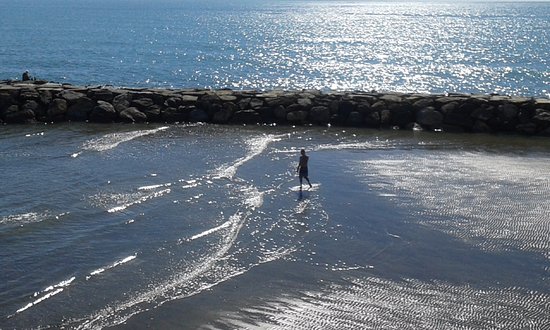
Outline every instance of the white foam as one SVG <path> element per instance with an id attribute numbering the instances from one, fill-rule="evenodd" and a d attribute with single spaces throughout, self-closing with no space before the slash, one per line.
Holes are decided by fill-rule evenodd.
<path id="1" fill-rule="evenodd" d="M 380 143 L 376 144 L 371 142 L 366 141 L 364 142 L 341 143 L 339 144 L 325 144 L 317 146 L 314 150 L 316 151 L 323 150 L 333 150 L 354 149 L 368 149 L 379 148 L 381 145 L 387 147 L 388 143 L 384 144 Z"/>
<path id="2" fill-rule="evenodd" d="M 190 241 L 206 236 L 221 230 L 222 229 L 227 228 L 230 226 L 231 226 L 233 220 L 229 220 L 224 223 L 216 227 L 206 230 L 187 239 L 187 241 Z"/>
<path id="3" fill-rule="evenodd" d="M 50 211 L 45 211 L 43 212 L 30 212 L 22 214 L 17 214 L 5 216 L 0 219 L 0 225 L 11 225 L 13 224 L 21 226 L 28 224 L 35 223 L 54 218 L 58 220 L 63 216 L 69 214 L 68 212 L 62 213 L 57 215 L 53 215 Z"/>
<path id="4" fill-rule="evenodd" d="M 110 265 L 100 268 L 97 269 L 93 271 L 89 274 L 91 276 L 87 276 L 87 280 L 91 278 L 91 277 L 102 273 L 106 271 L 111 269 L 128 262 L 132 260 L 136 259 L 137 255 L 131 255 L 115 262 Z"/>
<path id="5" fill-rule="evenodd" d="M 160 303 L 193 295 L 213 287 L 245 272 L 247 268 L 234 268 L 213 282 L 206 283 L 201 281 L 192 281 L 208 274 L 216 273 L 214 268 L 220 261 L 227 257 L 227 253 L 233 245 L 240 231 L 246 220 L 248 215 L 238 212 L 232 215 L 228 221 L 228 225 L 217 230 L 227 230 L 227 232 L 220 236 L 221 240 L 218 249 L 206 259 L 198 263 L 195 267 L 180 273 L 176 274 L 167 281 L 150 287 L 148 291 L 140 293 L 139 295 L 130 297 L 127 300 L 119 302 L 115 305 L 108 306 L 80 320 L 83 322 L 76 327 L 72 323 L 71 327 L 79 329 L 96 329 L 121 324 L 142 310 L 135 307 L 147 303 L 152 303 L 160 297 L 163 297 L 164 301 Z M 190 289 L 183 292 L 179 291 L 175 293 L 174 289 L 183 284 L 188 283 L 193 286 Z"/>
<path id="6" fill-rule="evenodd" d="M 44 132 L 39 132 L 37 133 L 32 133 L 32 134 L 30 133 L 25 135 L 25 137 L 40 136 L 44 136 Z"/>
<path id="7" fill-rule="evenodd" d="M 33 296 L 34 297 L 47 293 L 41 297 L 29 303 L 16 311 L 16 314 L 24 311 L 36 305 L 41 302 L 50 298 L 58 294 L 64 290 L 64 288 L 68 287 L 75 279 L 75 277 L 71 277 L 71 278 L 60 282 L 54 285 L 49 286 L 40 292 L 36 292 Z"/>
<path id="8" fill-rule="evenodd" d="M 320 183 L 313 183 L 311 188 L 306 182 L 301 189 L 299 185 L 298 186 L 294 186 L 290 188 L 291 191 L 298 192 L 301 190 L 304 191 L 318 191 L 321 185 Z"/>
<path id="9" fill-rule="evenodd" d="M 24 224 L 42 221 L 45 218 L 49 216 L 49 214 L 45 213 L 29 212 L 29 213 L 10 215 L 0 218 L 0 224 Z"/>
<path id="10" fill-rule="evenodd" d="M 114 207 L 108 208 L 107 212 L 111 213 L 118 212 L 124 210 L 133 205 L 142 203 L 150 199 L 160 197 L 171 192 L 171 189 L 167 188 L 169 189 L 162 189 L 164 190 L 157 191 L 138 197 L 131 195 L 133 199 L 132 200 Z"/>
<path id="11" fill-rule="evenodd" d="M 30 308 L 39 303 L 56 295 L 64 290 L 63 288 L 58 288 L 58 289 L 38 299 L 31 303 L 30 303 L 23 307 L 17 310 L 16 313 L 20 313 Z"/>
<path id="12" fill-rule="evenodd" d="M 308 206 L 310 201 L 306 199 L 306 200 L 301 201 L 296 207 L 295 212 L 298 214 L 302 214 L 306 210 Z"/>
<path id="13" fill-rule="evenodd" d="M 252 186 L 242 187 L 241 191 L 244 195 L 243 203 L 248 207 L 254 210 L 254 209 L 259 208 L 263 205 L 264 197 L 265 192 L 260 192 L 256 187 Z"/>
<path id="14" fill-rule="evenodd" d="M 152 190 L 164 187 L 169 187 L 173 184 L 171 183 L 164 183 L 166 184 L 161 184 L 153 185 L 138 187 L 138 190 Z"/>
<path id="15" fill-rule="evenodd" d="M 214 172 L 213 177 L 217 179 L 224 178 L 232 179 L 235 175 L 239 167 L 246 163 L 248 161 L 261 154 L 268 146 L 272 142 L 280 140 L 281 135 L 264 135 L 254 138 L 248 139 L 246 142 L 248 146 L 248 152 L 244 157 L 237 159 L 234 163 L 230 164 L 226 164 L 221 166 Z"/>
<path id="16" fill-rule="evenodd" d="M 99 138 L 92 139 L 83 144 L 82 150 L 99 151 L 104 151 L 112 149 L 117 147 L 121 143 L 130 141 L 136 138 L 156 133 L 160 131 L 168 129 L 168 127 L 161 127 L 156 129 L 146 130 L 142 130 L 129 132 L 119 133 L 113 133 L 107 134 Z M 71 156 L 74 157 L 78 156 L 81 153 L 76 153 Z"/>

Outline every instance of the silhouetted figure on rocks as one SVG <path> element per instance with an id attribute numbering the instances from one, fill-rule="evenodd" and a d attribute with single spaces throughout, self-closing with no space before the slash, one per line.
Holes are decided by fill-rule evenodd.
<path id="1" fill-rule="evenodd" d="M 30 81 L 31 79 L 28 71 L 25 71 L 22 76 L 22 81 Z"/>

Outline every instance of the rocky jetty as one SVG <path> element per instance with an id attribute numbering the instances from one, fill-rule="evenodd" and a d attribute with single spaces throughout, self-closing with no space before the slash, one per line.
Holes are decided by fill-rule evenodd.
<path id="1" fill-rule="evenodd" d="M 323 93 L 316 90 L 259 92 L 254 91 L 180 89 L 145 89 L 117 88 L 109 86 L 85 87 L 36 81 L 25 82 L 17 81 L 2 81 L 0 85 L 0 124 L 73 121 L 102 122 L 160 122 L 165 123 L 188 122 L 205 122 L 223 124 L 327 125 L 380 128 L 418 129 L 457 132 L 475 132 L 490 133 L 507 132 L 531 135 L 550 136 L 550 100 L 543 98 L 514 97 L 497 95 L 435 94 L 361 92 L 339 92 Z"/>

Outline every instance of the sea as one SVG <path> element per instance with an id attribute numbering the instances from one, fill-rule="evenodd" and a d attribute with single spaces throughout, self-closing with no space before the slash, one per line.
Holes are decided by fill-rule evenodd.
<path id="1" fill-rule="evenodd" d="M 546 137 L 364 129 L 331 126 L 219 125 L 198 123 L 154 124 L 44 123 L 0 126 L 0 329 L 549 329 L 550 320 L 550 140 Z M 123 0 L 0 0 L 0 79 L 19 79 L 26 69 L 37 79 L 88 86 L 270 90 L 371 91 L 498 94 L 550 98 L 550 2 L 317 1 Z M 296 170 L 301 148 L 309 155 L 309 184 L 300 185 Z"/>

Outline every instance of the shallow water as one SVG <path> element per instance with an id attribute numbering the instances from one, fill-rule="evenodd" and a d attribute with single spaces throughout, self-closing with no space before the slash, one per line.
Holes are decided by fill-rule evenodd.
<path id="1" fill-rule="evenodd" d="M 480 135 L 440 135 L 435 133 L 317 128 L 243 127 L 204 125 L 112 125 L 68 124 L 39 126 L 5 126 L 0 133 L 0 167 L 4 175 L 0 197 L 0 321 L 0 328 L 64 327 L 82 329 L 110 327 L 125 328 L 369 328 L 431 329 L 544 328 L 550 319 L 548 304 L 550 267 L 548 207 L 550 142 L 546 139 Z M 308 149 L 313 189 L 299 192 L 295 169 L 301 147 Z"/>

